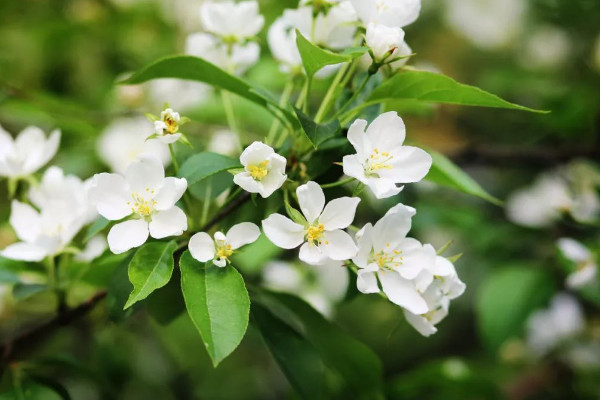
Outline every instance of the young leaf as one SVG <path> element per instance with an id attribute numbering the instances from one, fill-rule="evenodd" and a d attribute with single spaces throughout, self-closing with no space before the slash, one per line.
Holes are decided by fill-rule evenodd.
<path id="1" fill-rule="evenodd" d="M 541 307 L 551 296 L 553 292 L 553 283 L 551 278 L 541 270 L 532 269 L 530 264 L 501 270 L 490 276 L 480 288 L 477 296 L 476 309 L 479 330 L 484 342 L 490 350 L 497 351 L 507 339 L 521 335 L 524 324 L 531 312 Z"/>
<path id="2" fill-rule="evenodd" d="M 204 152 L 194 155 L 186 160 L 181 167 L 179 174 L 180 177 L 186 178 L 189 187 L 218 173 L 232 169 L 240 168 L 240 161 L 223 155 L 209 152 Z"/>
<path id="3" fill-rule="evenodd" d="M 352 390 L 355 399 L 378 399 L 383 398 L 382 368 L 381 361 L 368 347 L 347 334 L 340 328 L 332 324 L 305 302 L 298 298 L 290 295 L 279 293 L 267 293 L 268 298 L 283 307 L 301 323 L 301 331 L 306 339 L 314 346 L 327 366 L 340 374 L 344 381 L 346 386 Z"/>
<path id="4" fill-rule="evenodd" d="M 295 109 L 296 114 L 300 122 L 303 131 L 314 148 L 317 149 L 321 144 L 337 135 L 341 129 L 339 121 L 336 119 L 326 124 L 321 125 L 316 123 L 299 109 Z"/>
<path id="5" fill-rule="evenodd" d="M 177 248 L 177 244 L 174 240 L 167 243 L 159 242 L 146 244 L 137 250 L 129 266 L 128 273 L 130 282 L 133 284 L 133 289 L 124 307 L 125 310 L 139 301 L 144 299 L 155 290 L 164 286 L 169 282 L 174 268 L 174 263 L 173 254 Z"/>
<path id="6" fill-rule="evenodd" d="M 443 155 L 434 151 L 428 151 L 433 159 L 433 164 L 429 173 L 426 177 L 426 180 L 433 182 L 437 184 L 461 191 L 467 194 L 479 197 L 492 203 L 501 206 L 503 202 L 488 193 L 474 180 L 450 160 Z"/>
<path id="7" fill-rule="evenodd" d="M 120 83 L 127 84 L 136 84 L 143 83 L 150 80 L 162 78 L 177 78 L 202 82 L 238 95 L 272 112 L 275 109 L 284 114 L 289 121 L 293 123 L 294 119 L 293 115 L 290 111 L 280 107 L 268 96 L 263 95 L 264 89 L 255 87 L 238 77 L 232 75 L 211 63 L 203 59 L 191 56 L 171 56 L 156 61 L 144 67 L 135 73 L 131 77 Z"/>
<path id="8" fill-rule="evenodd" d="M 296 30 L 296 41 L 307 76 L 310 78 L 317 72 L 325 66 L 343 63 L 351 60 L 356 57 L 357 57 L 363 54 L 359 52 L 344 54 L 337 54 L 321 48 L 315 45 L 309 41 L 301 34 L 299 30 Z"/>
<path id="9" fill-rule="evenodd" d="M 410 70 L 396 75 L 373 90 L 368 99 L 361 107 L 366 107 L 372 104 L 383 103 L 393 100 L 405 99 L 431 103 L 440 103 L 510 109 L 541 113 L 548 113 L 548 111 L 537 110 L 515 104 L 504 100 L 497 96 L 476 87 L 458 83 L 454 80 L 444 75 L 421 70 Z"/>
<path id="10" fill-rule="evenodd" d="M 216 267 L 212 263 L 202 264 L 193 259 L 187 250 L 180 259 L 181 281 L 182 290 L 189 316 L 202 337 L 204 343 L 215 368 L 224 359 L 235 350 L 245 335 L 249 318 L 250 302 L 243 278 L 236 269 L 230 266 L 223 268 Z"/>
<path id="11" fill-rule="evenodd" d="M 267 346 L 283 372 L 294 388 L 306 399 L 319 399 L 324 398 L 325 377 L 324 372 L 324 366 L 320 357 L 315 348 L 290 326 L 259 304 L 253 303 L 252 310 L 253 321 L 260 331 Z"/>

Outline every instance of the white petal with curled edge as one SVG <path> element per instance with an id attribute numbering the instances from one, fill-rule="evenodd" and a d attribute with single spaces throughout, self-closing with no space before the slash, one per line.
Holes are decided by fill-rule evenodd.
<path id="1" fill-rule="evenodd" d="M 143 220 L 140 219 L 136 220 L 130 220 L 119 223 L 112 227 L 107 238 L 110 250 L 115 254 L 121 254 L 133 248 L 136 248 L 145 243 L 149 235 L 148 223 Z"/>
<path id="2" fill-rule="evenodd" d="M 171 236 L 178 236 L 187 230 L 187 217 L 181 209 L 177 207 L 172 207 L 172 208 L 158 212 L 152 215 L 152 219 L 149 225 L 150 234 L 153 238 L 160 239 Z"/>
<path id="3" fill-rule="evenodd" d="M 396 271 L 379 271 L 378 276 L 384 292 L 390 301 L 406 309 L 414 314 L 424 314 L 429 310 L 426 302 L 418 292 L 413 283 L 404 279 Z"/>
<path id="4" fill-rule="evenodd" d="M 368 137 L 365 132 L 367 125 L 367 120 L 357 119 L 349 128 L 347 137 L 349 141 L 355 149 L 360 160 L 364 160 L 371 154 L 372 150 L 370 142 Z"/>
<path id="5" fill-rule="evenodd" d="M 588 285 L 590 285 L 596 282 L 597 272 L 597 267 L 593 264 L 589 264 L 583 268 L 571 274 L 567 277 L 566 284 L 568 288 L 573 289 L 579 289 Z"/>
<path id="6" fill-rule="evenodd" d="M 246 167 L 250 165 L 260 164 L 262 162 L 269 159 L 269 158 L 274 152 L 273 148 L 261 142 L 255 141 L 245 149 L 240 156 L 240 160 L 242 164 Z"/>
<path id="7" fill-rule="evenodd" d="M 215 244 L 212 238 L 208 234 L 204 232 L 200 232 L 192 236 L 189 243 L 188 248 L 193 258 L 201 262 L 205 262 L 209 261 L 213 259 L 215 255 Z"/>
<path id="8" fill-rule="evenodd" d="M 380 151 L 390 151 L 402 145 L 404 141 L 406 132 L 404 123 L 401 117 L 398 116 L 396 112 L 392 111 L 380 115 L 371 123 L 367 130 L 367 136 L 368 136 L 372 146 Z"/>
<path id="9" fill-rule="evenodd" d="M 368 180 L 365 174 L 364 168 L 363 164 L 359 161 L 358 155 L 348 155 L 343 157 L 343 171 L 346 176 L 352 177 L 356 179 L 365 184 L 369 181 Z"/>
<path id="10" fill-rule="evenodd" d="M 131 205 L 126 204 L 132 200 L 129 193 L 129 185 L 125 179 L 121 176 L 116 174 L 101 173 L 94 176 L 91 186 L 88 192 L 88 197 L 90 201 L 96 208 L 99 214 L 109 220 L 119 220 L 131 214 Z"/>
<path id="11" fill-rule="evenodd" d="M 298 187 L 296 192 L 301 210 L 310 225 L 320 216 L 320 215 L 325 205 L 325 197 L 322 188 L 316 182 L 310 181 L 305 184 Z"/>
<path id="12" fill-rule="evenodd" d="M 322 265 L 327 259 L 327 257 L 319 246 L 309 243 L 304 243 L 300 249 L 299 256 L 300 260 L 308 264 L 313 265 Z"/>
<path id="13" fill-rule="evenodd" d="M 292 249 L 297 247 L 304 242 L 305 230 L 303 226 L 296 223 L 281 214 L 272 214 L 266 219 L 262 221 L 263 230 L 268 239 L 278 247 L 286 249 Z"/>
<path id="14" fill-rule="evenodd" d="M 377 199 L 383 199 L 391 197 L 396 195 L 402 191 L 404 187 L 398 187 L 392 180 L 384 178 L 374 178 L 370 177 L 372 178 L 367 178 L 367 182 L 366 184 L 373 193 Z"/>
<path id="15" fill-rule="evenodd" d="M 50 133 L 48 138 L 44 144 L 44 151 L 38 168 L 35 168 L 36 170 L 50 161 L 56 154 L 58 150 L 61 138 L 61 134 L 60 130 L 55 130 Z"/>
<path id="16" fill-rule="evenodd" d="M 358 252 L 358 248 L 349 234 L 341 230 L 336 230 L 334 231 L 327 231 L 323 233 L 321 249 L 328 257 L 334 260 L 342 261 L 350 259 L 356 256 Z"/>
<path id="17" fill-rule="evenodd" d="M 27 204 L 14 200 L 13 200 L 11 204 L 10 224 L 14 229 L 18 238 L 26 242 L 34 242 L 37 237 L 41 232 L 41 217 L 37 211 Z"/>
<path id="18" fill-rule="evenodd" d="M 424 337 L 428 337 L 434 334 L 438 331 L 434 324 L 429 321 L 428 319 L 421 315 L 416 315 L 404 309 L 404 315 L 408 323 Z"/>
<path id="19" fill-rule="evenodd" d="M 233 179 L 234 183 L 236 184 L 246 191 L 250 193 L 260 193 L 264 191 L 263 185 L 258 181 L 257 181 L 247 172 L 243 172 L 235 175 Z"/>
<path id="20" fill-rule="evenodd" d="M 416 209 L 412 207 L 404 205 L 405 204 L 399 203 L 397 205 L 389 209 L 387 213 L 384 215 L 386 216 L 390 214 L 403 214 L 410 218 L 412 218 L 415 214 L 416 216 Z"/>
<path id="21" fill-rule="evenodd" d="M 88 262 L 93 260 L 100 256 L 104 253 L 107 248 L 107 239 L 100 235 L 96 235 L 89 240 L 84 250 L 80 253 L 75 256 L 75 260 Z"/>
<path id="22" fill-rule="evenodd" d="M 444 276 L 442 277 L 454 275 L 456 274 L 456 270 L 454 266 L 451 261 L 444 257 L 440 256 L 436 256 L 435 261 L 433 268 L 429 270 L 436 276 Z"/>
<path id="23" fill-rule="evenodd" d="M 3 250 L 0 253 L 1 256 L 13 260 L 18 260 L 30 262 L 37 262 L 42 261 L 45 257 L 49 255 L 47 251 L 42 247 L 38 246 L 34 244 L 19 242 L 8 246 Z"/>
<path id="24" fill-rule="evenodd" d="M 428 173 L 432 165 L 432 157 L 426 152 L 420 148 L 408 146 L 403 146 L 394 152 L 394 157 L 390 162 L 391 169 L 383 169 L 378 172 L 380 177 L 389 179 L 397 183 L 409 183 L 421 181 Z"/>
<path id="25" fill-rule="evenodd" d="M 233 226 L 226 234 L 226 242 L 231 245 L 234 250 L 239 248 L 247 244 L 252 243 L 257 240 L 260 235 L 260 229 L 254 223 L 245 222 Z"/>
<path id="26" fill-rule="evenodd" d="M 174 206 L 177 201 L 182 197 L 187 188 L 187 180 L 183 178 L 166 177 L 153 200 L 157 203 L 153 206 L 157 210 L 167 210 Z"/>
<path id="27" fill-rule="evenodd" d="M 343 197 L 342 198 L 334 199 L 326 205 L 319 219 L 319 223 L 324 225 L 325 230 L 329 231 L 339 229 L 344 229 L 351 225 L 355 217 L 357 207 L 361 200 L 359 197 Z"/>
<path id="28" fill-rule="evenodd" d="M 157 139 L 161 142 L 165 144 L 172 144 L 178 141 L 181 137 L 181 133 L 177 133 L 173 134 L 170 134 L 160 135 Z"/>
<path id="29" fill-rule="evenodd" d="M 376 273 L 379 268 L 375 265 L 370 265 L 366 268 L 357 270 L 357 289 L 362 293 L 368 294 L 381 292 L 377 284 Z"/>
<path id="30" fill-rule="evenodd" d="M 135 192 L 141 195 L 145 195 L 148 192 L 157 191 L 161 186 L 165 177 L 163 164 L 156 156 L 148 154 L 144 154 L 139 157 L 139 159 L 128 166 L 125 173 L 125 177 L 131 188 L 132 192 Z"/>
<path id="31" fill-rule="evenodd" d="M 436 256 L 434 248 L 430 245 L 423 246 L 420 242 L 412 238 L 405 238 L 396 249 L 402 251 L 402 265 L 397 269 L 404 279 L 414 280 L 424 269 L 432 271 L 435 270 Z"/>

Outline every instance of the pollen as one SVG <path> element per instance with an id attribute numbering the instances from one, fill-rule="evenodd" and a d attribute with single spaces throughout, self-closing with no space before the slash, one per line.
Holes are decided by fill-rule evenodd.
<path id="1" fill-rule="evenodd" d="M 383 250 L 378 253 L 371 254 L 370 262 L 377 264 L 380 270 L 385 271 L 385 270 L 392 271 L 399 267 L 403 265 L 403 260 L 402 251 L 397 251 L 395 250 L 391 252 L 383 251 Z"/>
<path id="2" fill-rule="evenodd" d="M 165 131 L 163 132 L 166 134 L 175 134 L 177 133 L 179 129 L 179 125 L 177 121 L 171 116 L 166 114 L 163 118 L 163 122 L 165 123 L 166 127 Z"/>
<path id="3" fill-rule="evenodd" d="M 324 230 L 324 225 L 322 224 L 318 224 L 320 225 L 315 225 L 311 226 L 307 229 L 306 236 L 308 242 L 311 243 L 320 243 L 320 239 L 322 238 Z M 328 242 L 325 243 L 328 244 Z"/>
<path id="4" fill-rule="evenodd" d="M 247 170 L 250 174 L 254 180 L 260 181 L 266 177 L 269 171 L 268 170 L 268 160 L 265 160 L 258 164 L 254 164 L 247 166 Z"/>
<path id="5" fill-rule="evenodd" d="M 137 193 L 133 193 L 132 198 L 133 202 L 129 201 L 126 203 L 131 206 L 131 211 L 136 214 L 142 217 L 147 217 L 151 215 L 154 211 L 154 206 L 158 203 L 153 200 L 148 200 L 143 197 Z"/>
<path id="6" fill-rule="evenodd" d="M 232 256 L 234 252 L 231 245 L 229 244 L 223 244 L 218 246 L 216 253 L 216 257 L 222 259 L 226 259 L 228 262 L 230 257 Z"/>
<path id="7" fill-rule="evenodd" d="M 385 170 L 389 170 L 393 169 L 393 166 L 389 164 L 394 157 L 388 152 L 382 152 L 377 148 L 375 148 L 366 161 L 364 165 L 364 170 L 366 175 L 369 176 L 379 177 L 378 171 Z"/>

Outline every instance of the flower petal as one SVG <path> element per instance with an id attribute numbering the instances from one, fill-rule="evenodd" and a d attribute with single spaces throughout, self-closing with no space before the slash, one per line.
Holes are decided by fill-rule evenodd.
<path id="1" fill-rule="evenodd" d="M 101 235 L 96 235 L 89 240 L 84 250 L 80 253 L 75 256 L 75 260 L 80 261 L 89 262 L 95 259 L 103 254 L 107 248 L 107 241 L 105 237 Z"/>
<path id="2" fill-rule="evenodd" d="M 148 223 L 140 219 L 135 220 L 130 220 L 116 224 L 110 230 L 107 238 L 110 250 L 115 254 L 120 254 L 132 249 L 140 246 L 145 243 L 149 235 Z"/>
<path id="3" fill-rule="evenodd" d="M 438 330 L 433 323 L 431 323 L 428 319 L 421 315 L 416 315 L 404 309 L 404 315 L 408 323 L 424 337 L 428 337 L 438 332 Z"/>
<path id="4" fill-rule="evenodd" d="M 205 262 L 209 261 L 213 259 L 215 255 L 215 244 L 212 238 L 208 234 L 204 232 L 200 232 L 192 236 L 189 243 L 188 248 L 193 258 L 201 262 Z"/>
<path id="5" fill-rule="evenodd" d="M 247 172 L 243 172 L 235 175 L 233 179 L 234 183 L 236 184 L 246 191 L 250 193 L 260 193 L 264 190 L 261 182 L 257 181 Z"/>
<path id="6" fill-rule="evenodd" d="M 168 134 L 160 135 L 158 138 L 159 141 L 165 144 L 172 144 L 178 141 L 181 137 L 181 133 L 177 133 L 173 134 Z"/>
<path id="7" fill-rule="evenodd" d="M 164 179 L 164 180 L 154 199 L 157 203 L 153 206 L 157 210 L 164 210 L 169 209 L 174 206 L 177 201 L 182 197 L 187 188 L 187 180 L 184 178 L 179 178 L 169 177 Z"/>
<path id="8" fill-rule="evenodd" d="M 371 267 L 362 269 L 362 268 L 357 271 L 357 289 L 362 293 L 368 294 L 381 292 L 377 283 L 376 274 L 377 269 L 376 265 L 375 267 Z"/>
<path id="9" fill-rule="evenodd" d="M 366 184 L 376 197 L 378 199 L 383 199 L 391 197 L 396 195 L 402 191 L 404 187 L 398 187 L 392 180 L 384 178 L 368 178 Z"/>
<path id="10" fill-rule="evenodd" d="M 373 227 L 369 222 L 359 231 L 360 235 L 357 233 L 356 237 L 359 250 L 356 256 L 352 260 L 355 264 L 362 268 L 367 267 L 368 259 L 371 253 L 373 245 L 373 241 L 372 234 Z"/>
<path id="11" fill-rule="evenodd" d="M 397 248 L 404 239 L 411 228 L 411 218 L 401 214 L 391 214 L 383 217 L 376 223 L 373 229 L 373 248 L 376 253 L 386 249 L 392 250 Z"/>
<path id="12" fill-rule="evenodd" d="M 343 157 L 343 171 L 346 176 L 352 177 L 356 179 L 365 184 L 368 182 L 363 165 L 360 161 L 358 155 L 348 155 Z"/>
<path id="13" fill-rule="evenodd" d="M 403 278 L 411 280 L 415 279 L 419 275 L 422 270 L 426 269 L 433 273 L 435 269 L 436 259 L 436 253 L 434 249 L 431 245 L 427 245 L 423 246 L 420 242 L 412 238 L 405 238 L 396 249 L 402 251 L 402 265 L 397 269 Z"/>
<path id="14" fill-rule="evenodd" d="M 244 150 L 240 156 L 240 160 L 242 164 L 246 167 L 250 165 L 258 164 L 268 159 L 274 152 L 273 148 L 261 142 L 255 141 Z"/>
<path id="15" fill-rule="evenodd" d="M 368 137 L 365 132 L 365 130 L 367 127 L 367 120 L 357 119 L 349 128 L 347 137 L 349 141 L 355 149 L 357 153 L 358 159 L 363 160 L 367 158 L 371 154 L 372 150 L 370 141 Z"/>
<path id="16" fill-rule="evenodd" d="M 126 203 L 132 199 L 129 196 L 129 185 L 125 179 L 121 176 L 116 174 L 101 173 L 94 176 L 91 186 L 88 192 L 88 196 L 91 203 L 96 207 L 99 214 L 110 220 L 119 220 L 131 214 L 131 206 Z"/>
<path id="17" fill-rule="evenodd" d="M 297 247 L 304 242 L 305 230 L 303 226 L 296 223 L 281 214 L 272 214 L 266 219 L 262 221 L 263 231 L 272 243 L 281 248 L 288 249 L 292 249 Z"/>
<path id="18" fill-rule="evenodd" d="M 311 243 L 305 243 L 300 247 L 299 257 L 302 261 L 308 264 L 313 265 L 322 265 L 327 259 L 327 257 L 322 250 L 320 246 L 315 245 Z"/>
<path id="19" fill-rule="evenodd" d="M 371 123 L 366 132 L 373 148 L 377 148 L 381 151 L 389 151 L 402 145 L 404 141 L 406 133 L 404 122 L 401 117 L 400 118 L 396 112 L 392 111 L 380 115 Z"/>
<path id="20" fill-rule="evenodd" d="M 436 256 L 435 261 L 433 268 L 429 270 L 436 276 L 440 276 L 444 277 L 454 275 L 456 274 L 456 270 L 454 266 L 451 261 L 450 261 L 444 257 L 440 256 Z"/>
<path id="21" fill-rule="evenodd" d="M 423 314 L 427 312 L 428 308 L 427 304 L 416 289 L 413 283 L 402 278 L 397 272 L 391 271 L 379 271 L 378 276 L 384 292 L 390 301 L 406 309 L 414 314 Z"/>
<path id="22" fill-rule="evenodd" d="M 577 263 L 586 261 L 591 259 L 591 253 L 584 245 L 577 241 L 569 238 L 562 238 L 557 241 L 558 247 L 565 257 L 573 262 Z"/>
<path id="23" fill-rule="evenodd" d="M 239 248 L 245 245 L 253 242 L 257 240 L 260 235 L 260 231 L 258 227 L 254 224 L 249 222 L 245 222 L 233 226 L 226 234 L 226 242 L 231 245 L 234 250 Z"/>
<path id="24" fill-rule="evenodd" d="M 138 160 L 129 165 L 125 173 L 125 177 L 131 188 L 132 192 L 138 193 L 142 195 L 149 191 L 157 191 L 161 186 L 165 177 L 163 163 L 156 157 L 149 154 L 142 154 Z"/>
<path id="25" fill-rule="evenodd" d="M 402 146 L 394 152 L 394 158 L 390 161 L 391 169 L 383 169 L 378 171 L 381 178 L 386 178 L 398 183 L 408 183 L 421 181 L 428 173 L 432 165 L 432 157 L 426 152 L 420 148 L 408 146 Z"/>
<path id="26" fill-rule="evenodd" d="M 41 232 L 41 218 L 39 213 L 29 205 L 13 200 L 11 204 L 10 224 L 14 229 L 19 239 L 30 243 L 34 242 Z"/>
<path id="27" fill-rule="evenodd" d="M 48 251 L 43 247 L 31 243 L 19 242 L 10 245 L 0 252 L 0 255 L 3 257 L 14 260 L 18 260 L 30 262 L 37 262 L 42 261 L 45 257 L 49 255 Z"/>
<path id="28" fill-rule="evenodd" d="M 167 210 L 159 211 L 153 215 L 149 227 L 150 235 L 156 239 L 160 239 L 171 236 L 180 236 L 187 228 L 187 217 L 183 211 L 175 206 Z"/>
<path id="29" fill-rule="evenodd" d="M 296 192 L 301 210 L 310 225 L 319 217 L 319 216 L 323 210 L 325 203 L 325 197 L 322 188 L 316 182 L 311 181 L 297 188 Z"/>
<path id="30" fill-rule="evenodd" d="M 332 231 L 327 231 L 323 233 L 322 241 L 320 246 L 325 254 L 331 259 L 341 261 L 350 259 L 356 256 L 358 251 L 358 248 L 349 234 L 341 230 L 336 230 Z"/>
<path id="31" fill-rule="evenodd" d="M 325 230 L 329 231 L 339 229 L 345 229 L 352 223 L 355 217 L 357 207 L 361 200 L 359 197 L 343 197 L 342 198 L 334 199 L 326 205 L 319 219 L 319 223 L 324 225 Z"/>

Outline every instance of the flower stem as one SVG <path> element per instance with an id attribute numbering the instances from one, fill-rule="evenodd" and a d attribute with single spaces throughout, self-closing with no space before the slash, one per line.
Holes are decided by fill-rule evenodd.
<path id="1" fill-rule="evenodd" d="M 357 89 L 354 92 L 352 96 L 336 113 L 333 118 L 336 118 L 344 112 L 358 97 L 366 86 L 372 75 L 368 74 Z"/>
<path id="2" fill-rule="evenodd" d="M 328 111 L 331 106 L 331 103 L 334 98 L 334 95 L 337 90 L 340 83 L 345 73 L 349 69 L 349 64 L 345 64 L 337 73 L 328 90 L 319 108 L 315 117 L 315 123 L 321 123 L 324 117 Z"/>
<path id="3" fill-rule="evenodd" d="M 168 145 L 172 162 L 174 167 L 175 173 L 177 175 L 179 175 L 179 165 L 177 160 L 176 157 L 173 144 L 170 144 Z"/>
<path id="4" fill-rule="evenodd" d="M 342 186 L 349 183 L 353 182 L 356 179 L 352 177 L 339 181 L 333 183 L 321 185 L 321 188 L 325 189 L 337 187 Z"/>
<path id="5" fill-rule="evenodd" d="M 212 186 L 209 184 L 206 190 L 204 199 L 202 212 L 201 216 L 200 223 L 201 226 L 205 225 L 208 218 L 208 213 L 210 209 L 211 198 L 212 194 Z"/>
<path id="6" fill-rule="evenodd" d="M 279 106 L 282 107 L 288 102 L 291 95 L 293 91 L 295 85 L 293 79 L 290 79 L 286 84 L 283 91 L 279 102 Z M 274 145 L 281 123 L 278 118 L 274 118 L 267 137 L 267 145 Z"/>
<path id="7" fill-rule="evenodd" d="M 231 97 L 229 93 L 223 90 L 222 89 L 221 94 L 222 100 L 227 120 L 229 127 L 231 131 L 238 135 L 240 142 L 240 151 L 243 144 L 247 143 L 247 137 L 242 133 L 237 124 L 234 111 Z"/>

